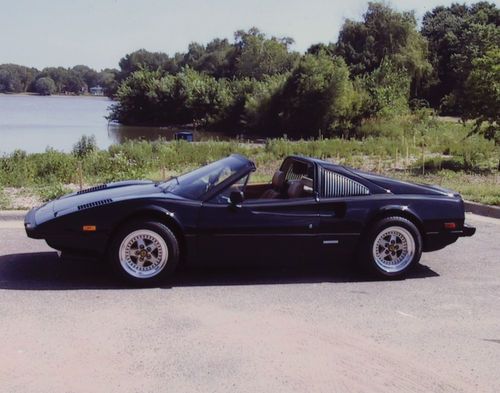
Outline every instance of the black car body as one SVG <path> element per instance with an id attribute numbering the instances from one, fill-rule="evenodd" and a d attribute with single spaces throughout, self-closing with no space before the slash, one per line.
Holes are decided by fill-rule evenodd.
<path id="1" fill-rule="evenodd" d="M 148 181 L 128 181 L 105 184 L 67 195 L 30 211 L 24 220 L 28 237 L 45 239 L 50 247 L 66 252 L 100 256 L 106 253 L 118 231 L 129 223 L 147 220 L 161 223 L 171 231 L 177 240 L 181 258 L 188 263 L 222 261 L 238 262 L 245 260 L 256 262 L 274 259 L 287 260 L 329 260 L 356 255 L 375 224 L 388 217 L 399 217 L 410 222 L 418 231 L 421 252 L 438 250 L 456 241 L 460 236 L 473 236 L 475 229 L 464 224 L 464 203 L 459 194 L 434 186 L 412 184 L 316 159 L 297 156 L 286 157 L 272 184 L 250 184 L 247 179 L 255 169 L 254 163 L 240 155 L 233 155 L 190 173 L 163 183 Z"/>

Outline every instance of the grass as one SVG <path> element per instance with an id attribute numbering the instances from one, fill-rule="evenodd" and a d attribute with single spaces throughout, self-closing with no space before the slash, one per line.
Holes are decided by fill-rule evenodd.
<path id="1" fill-rule="evenodd" d="M 0 186 L 0 210 L 8 209 L 11 205 L 10 201 L 3 189 Z"/>
<path id="2" fill-rule="evenodd" d="M 500 173 L 484 175 L 461 172 L 455 172 L 448 170 L 441 171 L 425 175 L 407 174 L 402 173 L 392 175 L 403 180 L 418 183 L 424 183 L 437 185 L 460 193 L 464 199 L 485 204 L 500 206 Z"/>
<path id="3" fill-rule="evenodd" d="M 378 119 L 367 121 L 360 129 L 361 139 L 327 139 L 292 141 L 285 139 L 272 139 L 260 144 L 244 142 L 240 140 L 226 141 L 211 140 L 204 142 L 190 143 L 183 141 L 164 142 L 129 141 L 121 145 L 113 145 L 107 150 L 90 150 L 82 155 L 61 152 L 49 149 L 43 153 L 28 154 L 20 150 L 0 157 L 0 183 L 6 187 L 27 188 L 42 201 L 51 199 L 68 192 L 68 185 L 82 183 L 86 185 L 133 178 L 146 178 L 158 180 L 182 173 L 232 153 L 240 153 L 254 160 L 258 168 L 253 177 L 254 181 L 268 181 L 285 156 L 293 154 L 318 157 L 362 169 L 406 178 L 411 181 L 435 183 L 462 193 L 465 198 L 480 202 L 500 205 L 500 187 L 498 177 L 499 147 L 480 136 L 469 136 L 470 125 L 440 121 L 431 116 L 406 115 L 387 120 Z M 9 206 L 8 198 L 0 186 L 0 206 Z"/>

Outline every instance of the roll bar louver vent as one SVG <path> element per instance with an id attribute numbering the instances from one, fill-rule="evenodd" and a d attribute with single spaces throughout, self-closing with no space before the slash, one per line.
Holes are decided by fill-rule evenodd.
<path id="1" fill-rule="evenodd" d="M 335 197 L 352 196 L 369 195 L 369 189 L 361 183 L 329 170 L 324 170 L 323 168 L 321 175 L 321 196 L 326 197 Z"/>
<path id="2" fill-rule="evenodd" d="M 82 210 L 99 206 L 111 203 L 114 201 L 111 199 L 104 199 L 99 201 L 91 202 L 86 204 L 78 205 L 78 210 Z"/>
<path id="3" fill-rule="evenodd" d="M 83 194 L 100 190 L 105 189 L 109 186 L 106 184 L 102 184 L 100 185 L 99 185 L 82 190 L 81 190 L 77 192 L 78 195 Z"/>

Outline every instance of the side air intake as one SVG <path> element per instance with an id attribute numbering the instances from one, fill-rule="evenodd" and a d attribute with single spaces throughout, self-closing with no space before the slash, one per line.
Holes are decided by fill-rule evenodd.
<path id="1" fill-rule="evenodd" d="M 78 206 L 78 210 L 82 210 L 91 208 L 108 204 L 113 202 L 112 199 L 105 199 L 103 200 L 97 201 L 85 204 L 80 205 Z"/>

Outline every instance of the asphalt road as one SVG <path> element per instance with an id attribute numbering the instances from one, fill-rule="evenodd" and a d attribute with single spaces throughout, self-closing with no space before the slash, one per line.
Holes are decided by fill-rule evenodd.
<path id="1" fill-rule="evenodd" d="M 186 270 L 179 274 L 171 286 L 152 289 L 129 289 L 118 286 L 101 266 L 83 261 L 61 262 L 43 242 L 27 239 L 22 229 L 8 222 L 0 223 L 0 389 L 2 393 L 23 392 L 298 392 L 499 392 L 500 387 L 500 221 L 470 215 L 467 220 L 479 229 L 474 237 L 463 239 L 442 251 L 424 255 L 421 266 L 409 278 L 399 281 L 370 281 L 343 262 L 328 268 L 299 268 Z"/>

